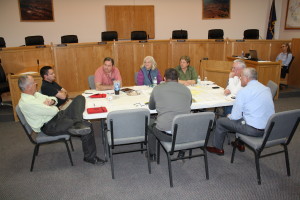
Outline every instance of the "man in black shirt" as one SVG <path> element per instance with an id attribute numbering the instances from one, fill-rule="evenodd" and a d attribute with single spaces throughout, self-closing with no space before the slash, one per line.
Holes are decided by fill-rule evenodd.
<path id="1" fill-rule="evenodd" d="M 58 102 L 56 106 L 61 109 L 66 109 L 69 104 L 70 104 L 71 100 L 68 99 L 68 95 L 67 91 L 58 84 L 55 81 L 55 74 L 53 69 L 49 66 L 45 66 L 40 69 L 40 74 L 43 80 L 42 83 L 41 89 L 41 93 L 48 96 L 55 96 L 58 100 Z"/>

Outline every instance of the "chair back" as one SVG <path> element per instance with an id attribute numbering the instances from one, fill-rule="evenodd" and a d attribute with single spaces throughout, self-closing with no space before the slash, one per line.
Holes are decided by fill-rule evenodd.
<path id="1" fill-rule="evenodd" d="M 300 109 L 296 109 L 298 110 L 293 110 L 275 113 L 270 117 L 266 126 L 265 133 L 263 137 L 264 139 L 262 146 L 262 148 L 267 147 L 268 147 L 280 144 L 284 144 L 288 145 L 292 138 L 298 126 L 300 119 Z"/>
<path id="2" fill-rule="evenodd" d="M 278 85 L 274 82 L 271 80 L 269 80 L 267 84 L 267 87 L 269 87 L 271 91 L 272 96 L 273 100 L 276 95 L 278 89 Z"/>
<path id="3" fill-rule="evenodd" d="M 257 29 L 248 29 L 244 31 L 244 38 L 242 39 L 259 39 L 259 30 Z"/>
<path id="4" fill-rule="evenodd" d="M 125 110 L 115 111 L 109 112 L 107 116 L 107 125 L 108 129 L 111 133 L 112 139 L 112 143 L 114 139 L 126 138 L 129 138 L 141 136 L 145 136 L 145 133 L 148 128 L 149 123 L 150 119 L 150 112 L 148 109 L 144 109 L 139 109 Z"/>
<path id="5" fill-rule="evenodd" d="M 94 75 L 90 75 L 89 77 L 88 75 L 88 80 L 89 88 L 92 89 L 96 89 L 95 83 L 94 80 Z"/>
<path id="6" fill-rule="evenodd" d="M 224 39 L 224 33 L 223 29 L 212 29 L 208 31 L 208 39 Z"/>
<path id="7" fill-rule="evenodd" d="M 188 39 L 188 34 L 187 30 L 176 30 L 172 31 L 172 39 Z"/>
<path id="8" fill-rule="evenodd" d="M 294 59 L 294 56 L 292 56 L 292 58 L 288 66 L 286 73 L 289 73 L 289 70 Z"/>
<path id="9" fill-rule="evenodd" d="M 104 41 L 114 41 L 112 40 L 118 41 L 118 35 L 117 31 L 105 31 L 107 32 L 102 32 L 101 35 L 101 40 Z"/>
<path id="10" fill-rule="evenodd" d="M 39 45 L 44 45 L 44 40 L 43 36 L 29 36 L 25 37 L 25 44 L 26 46 Z"/>
<path id="11" fill-rule="evenodd" d="M 27 122 L 24 115 L 23 114 L 20 108 L 19 109 L 19 105 L 17 105 L 15 109 L 16 111 L 16 113 L 24 130 L 26 134 L 29 138 L 31 142 L 35 144 L 36 143 L 31 136 L 33 132 L 34 132 L 30 126 Z"/>
<path id="12" fill-rule="evenodd" d="M 138 73 L 139 72 L 135 72 L 134 77 L 135 86 L 136 85 L 138 85 L 137 79 Z"/>
<path id="13" fill-rule="evenodd" d="M 132 31 L 131 34 L 131 40 L 147 40 L 147 35 L 146 31 Z"/>
<path id="14" fill-rule="evenodd" d="M 6 45 L 5 41 L 3 37 L 0 37 L 0 48 L 6 47 Z"/>
<path id="15" fill-rule="evenodd" d="M 63 35 L 65 36 L 61 36 L 61 42 L 62 44 L 69 43 L 78 43 L 78 39 L 77 35 Z"/>
<path id="16" fill-rule="evenodd" d="M 208 140 L 209 134 L 211 130 L 215 116 L 216 115 L 212 112 L 204 112 L 200 113 L 196 113 L 186 114 L 177 115 L 173 120 L 172 124 L 173 142 L 175 145 L 188 143 L 193 142 L 197 142 L 201 141 L 202 143 L 206 145 Z"/>
<path id="17" fill-rule="evenodd" d="M 7 82 L 6 75 L 3 68 L 1 62 L 0 65 L 0 83 L 4 83 Z"/>

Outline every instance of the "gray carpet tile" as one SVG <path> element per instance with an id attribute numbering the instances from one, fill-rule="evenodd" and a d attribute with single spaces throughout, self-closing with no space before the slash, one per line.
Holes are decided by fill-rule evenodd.
<path id="1" fill-rule="evenodd" d="M 95 166 L 82 161 L 83 156 L 80 138 L 72 138 L 75 150 L 72 154 L 74 166 L 70 164 L 64 144 L 47 145 L 40 148 L 33 172 L 29 172 L 33 148 L 19 123 L 11 122 L 0 122 L 1 137 L 0 144 L 0 200 L 19 199 L 25 200 L 38 199 L 70 199 L 74 200 L 79 199 L 104 199 L 140 200 L 157 199 L 180 199 L 184 200 L 197 199 L 229 199 L 233 200 L 248 199 L 300 199 L 300 159 L 299 155 L 300 133 L 299 127 L 289 147 L 291 170 L 291 177 L 286 176 L 285 160 L 283 154 L 261 159 L 261 169 L 262 185 L 257 185 L 254 157 L 253 153 L 248 148 L 244 153 L 236 152 L 234 164 L 230 164 L 231 146 L 224 144 L 225 156 L 219 156 L 208 153 L 208 162 L 210 179 L 206 181 L 203 157 L 188 160 L 172 162 L 174 187 L 170 189 L 166 156 L 161 149 L 161 164 L 151 163 L 152 174 L 148 173 L 147 164 L 145 156 L 139 152 L 114 156 L 115 172 L 115 180 L 111 178 L 110 162 L 102 166 Z M 292 97 L 290 98 L 281 98 L 275 102 L 277 112 L 285 110 L 300 108 L 300 97 Z M 103 157 L 103 148 L 99 132 L 101 124 L 97 121 L 93 121 L 98 153 L 99 157 Z M 201 151 L 196 149 L 195 153 Z M 233 140 L 233 134 L 230 139 Z"/>

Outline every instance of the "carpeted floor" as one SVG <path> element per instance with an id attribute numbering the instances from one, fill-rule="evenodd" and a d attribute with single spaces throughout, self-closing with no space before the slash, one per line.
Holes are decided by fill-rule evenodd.
<path id="1" fill-rule="evenodd" d="M 261 164 L 262 185 L 257 184 L 253 152 L 248 149 L 243 153 L 237 152 L 234 163 L 230 164 L 231 147 L 224 144 L 225 156 L 219 156 L 208 153 L 208 162 L 210 179 L 206 181 L 203 158 L 195 158 L 184 162 L 178 161 L 172 163 L 173 170 L 174 188 L 169 188 L 169 180 L 165 153 L 161 152 L 161 164 L 151 163 L 152 174 L 148 174 L 146 159 L 140 152 L 135 153 L 116 155 L 114 160 L 115 166 L 115 180 L 112 180 L 109 162 L 102 166 L 94 166 L 82 161 L 83 156 L 80 139 L 74 137 L 73 141 L 75 150 L 72 155 L 75 166 L 71 167 L 64 144 L 41 146 L 33 172 L 29 171 L 33 149 L 20 124 L 12 121 L 7 122 L 0 122 L 1 137 L 0 144 L 0 200 L 13 199 L 31 200 L 36 199 L 114 199 L 131 200 L 154 199 L 181 199 L 185 200 L 198 199 L 228 199 L 232 200 L 249 199 L 300 199 L 300 152 L 299 148 L 300 140 L 300 127 L 297 131 L 289 147 L 291 170 L 291 177 L 286 176 L 284 155 L 280 154 L 262 159 Z M 291 97 L 287 98 L 279 98 L 275 103 L 277 112 L 300 108 L 300 97 Z M 103 157 L 103 148 L 99 132 L 100 128 L 99 122 L 94 120 L 93 124 L 96 131 L 95 135 L 99 156 Z"/>

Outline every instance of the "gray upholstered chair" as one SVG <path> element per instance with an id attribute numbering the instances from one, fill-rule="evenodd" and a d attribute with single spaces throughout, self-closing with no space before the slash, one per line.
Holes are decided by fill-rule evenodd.
<path id="1" fill-rule="evenodd" d="M 70 135 L 49 136 L 41 132 L 35 134 L 35 133 L 27 122 L 25 118 L 18 105 L 16 107 L 16 112 L 21 124 L 24 129 L 25 132 L 32 144 L 36 145 L 35 146 L 32 159 L 30 171 L 32 171 L 34 166 L 35 158 L 38 154 L 40 145 L 53 143 L 60 142 L 64 142 L 66 146 L 67 151 L 72 167 L 73 165 L 73 163 L 71 155 L 67 141 L 70 141 L 71 147 L 74 152 L 73 146 Z"/>
<path id="2" fill-rule="evenodd" d="M 167 155 L 168 163 L 169 175 L 170 183 L 170 187 L 173 187 L 172 170 L 171 166 L 171 162 L 180 159 L 184 159 L 196 157 L 203 156 L 205 165 L 206 179 L 209 179 L 207 156 L 206 148 L 215 117 L 215 114 L 212 112 L 204 112 L 200 113 L 184 114 L 178 115 L 173 119 L 172 126 L 172 142 L 168 142 L 160 141 L 157 144 L 157 162 L 159 165 L 160 159 L 160 146 L 162 146 Z M 182 158 L 170 158 L 175 152 L 181 150 L 190 150 L 189 155 Z M 192 155 L 192 149 L 197 149 L 195 148 L 199 148 L 204 152 L 196 155 Z"/>
<path id="3" fill-rule="evenodd" d="M 278 85 L 274 82 L 271 80 L 269 80 L 267 84 L 267 87 L 269 87 L 271 91 L 273 99 L 274 99 L 277 93 L 278 87 Z"/>
<path id="4" fill-rule="evenodd" d="M 94 80 L 94 75 L 90 75 L 89 77 L 88 75 L 88 80 L 89 88 L 92 89 L 96 89 L 95 83 Z"/>
<path id="5" fill-rule="evenodd" d="M 138 78 L 138 72 L 135 72 L 134 77 L 135 86 L 136 85 L 138 85 L 137 76 Z"/>
<path id="6" fill-rule="evenodd" d="M 106 133 L 106 144 L 108 148 L 110 158 L 112 178 L 114 179 L 114 170 L 113 155 L 123 153 L 127 153 L 141 151 L 143 154 L 143 151 L 147 151 L 147 157 L 149 174 L 151 174 L 151 169 L 149 157 L 149 152 L 147 140 L 147 133 L 150 117 L 150 111 L 147 109 L 134 109 L 132 110 L 127 110 L 113 111 L 109 113 L 108 112 L 107 121 L 108 122 L 107 127 L 108 129 Z M 135 148 L 131 150 L 123 151 L 115 151 L 117 146 L 128 145 L 132 144 L 141 144 L 141 148 Z"/>
<path id="7" fill-rule="evenodd" d="M 258 184 L 260 185 L 261 181 L 259 159 L 265 157 L 273 155 L 280 153 L 285 153 L 285 158 L 287 171 L 287 175 L 290 176 L 290 172 L 288 152 L 288 146 L 298 126 L 300 119 L 300 109 L 296 109 L 298 110 L 293 110 L 276 113 L 271 116 L 267 123 L 263 137 L 255 137 L 247 136 L 237 133 L 236 136 L 237 136 L 236 140 L 241 141 L 254 152 L 255 158 L 256 167 Z M 284 150 L 277 151 L 263 155 L 261 155 L 265 148 L 275 147 L 273 146 L 281 146 Z M 232 155 L 231 159 L 231 163 L 233 163 L 236 149 L 236 147 L 233 147 Z"/>

